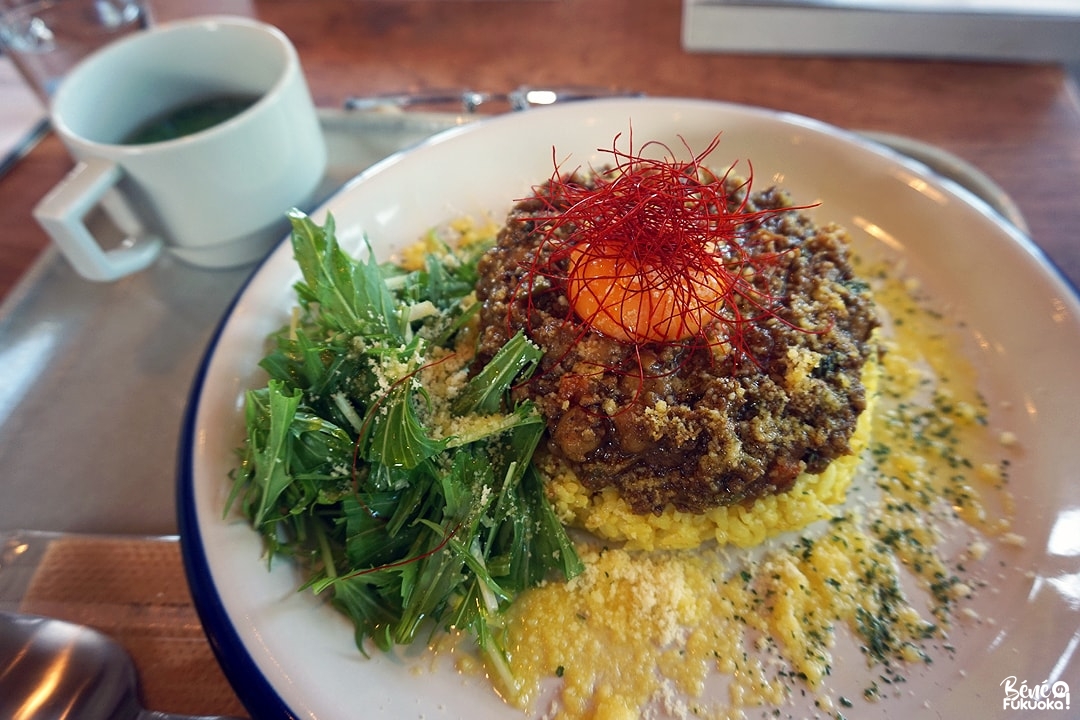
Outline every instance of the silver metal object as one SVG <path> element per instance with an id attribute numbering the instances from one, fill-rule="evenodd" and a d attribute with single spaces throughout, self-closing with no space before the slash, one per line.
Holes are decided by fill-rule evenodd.
<path id="1" fill-rule="evenodd" d="M 641 97 L 643 93 L 608 88 L 571 86 L 563 87 L 543 87 L 521 86 L 507 93 L 494 93 L 463 89 L 442 89 L 350 97 L 345 100 L 345 109 L 367 111 L 437 106 L 459 105 L 464 113 L 472 114 L 494 105 L 508 105 L 511 111 L 518 111 L 571 101 L 609 97 Z"/>
<path id="2" fill-rule="evenodd" d="M 129 656 L 119 644 L 95 630 L 68 622 L 36 616 L 0 612 L 0 717 L 29 720 L 197 720 L 191 716 L 175 715 L 144 710 L 139 703 L 136 670 Z M 225 720 L 218 715 L 201 720 Z"/>
<path id="3" fill-rule="evenodd" d="M 19 160 L 29 153 L 48 132 L 52 128 L 48 118 L 42 117 L 33 124 L 22 137 L 15 142 L 0 159 L 0 178 L 17 164 Z"/>

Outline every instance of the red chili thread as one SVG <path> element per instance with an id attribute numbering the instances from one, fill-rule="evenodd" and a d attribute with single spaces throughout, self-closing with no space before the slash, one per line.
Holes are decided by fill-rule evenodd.
<path id="1" fill-rule="evenodd" d="M 710 350 L 710 363 L 721 356 L 716 350 L 725 348 L 735 368 L 745 359 L 761 369 L 748 345 L 747 330 L 770 318 L 798 330 L 813 333 L 822 331 L 801 329 L 778 314 L 783 301 L 770 290 L 770 276 L 783 252 L 766 252 L 752 245 L 753 232 L 769 219 L 787 212 L 809 209 L 812 205 L 749 210 L 754 166 L 747 160 L 748 176 L 740 181 L 733 174 L 739 163 L 734 162 L 720 175 L 705 165 L 706 158 L 719 146 L 720 133 L 698 154 L 680 137 L 691 160 L 679 162 L 669 146 L 657 141 L 648 142 L 635 152 L 631 127 L 628 150 L 619 150 L 620 133 L 609 149 L 597 148 L 613 161 L 599 170 L 563 172 L 554 147 L 552 151 L 553 175 L 529 199 L 543 203 L 542 210 L 519 217 L 520 222 L 533 222 L 541 241 L 511 295 L 523 304 L 527 332 L 537 299 L 550 293 L 564 293 L 569 303 L 564 322 L 576 332 L 570 348 L 594 330 L 630 347 L 633 367 L 609 367 L 597 364 L 596 371 L 637 376 L 639 389 L 646 379 L 677 373 L 682 361 L 652 375 L 641 363 L 641 349 L 646 346 L 682 346 L 686 359 L 695 351 Z M 564 358 L 552 358 L 551 368 Z"/>
<path id="2" fill-rule="evenodd" d="M 360 497 L 358 471 L 360 448 L 377 410 L 393 391 L 403 383 L 409 381 L 425 369 L 436 366 L 453 358 L 456 354 L 452 353 L 439 359 L 425 364 L 398 379 L 373 402 L 358 433 L 357 439 L 354 443 L 351 479 L 355 498 L 368 516 L 385 524 L 387 519 L 378 516 Z M 463 521 L 459 521 L 451 531 L 434 548 L 419 555 L 397 561 L 352 572 L 340 578 L 345 579 L 361 576 L 418 562 L 435 554 L 443 549 L 462 527 Z"/>
<path id="3" fill-rule="evenodd" d="M 460 530 L 463 524 L 462 520 L 432 549 L 416 556 L 393 562 L 353 572 L 341 577 L 341 579 L 348 579 L 407 565 L 417 562 L 432 556 L 446 547 L 450 541 Z"/>
<path id="4" fill-rule="evenodd" d="M 747 209 L 754 172 L 750 164 L 748 178 L 730 190 L 728 185 L 736 163 L 718 175 L 703 163 L 719 144 L 719 133 L 700 154 L 693 154 L 689 161 L 677 161 L 668 145 L 652 140 L 634 152 L 632 133 L 628 151 L 618 149 L 619 134 L 609 150 L 599 149 L 614 160 L 609 168 L 587 174 L 561 172 L 557 161 L 551 178 L 535 193 L 548 210 L 522 219 L 537 222 L 542 244 L 515 291 L 531 307 L 541 277 L 566 293 L 569 302 L 568 322 L 576 316 L 585 327 L 631 345 L 693 343 L 711 346 L 724 342 L 741 351 L 741 331 L 746 325 L 774 316 L 778 300 L 754 280 L 767 274 L 776 254 L 754 252 L 745 244 L 753 229 L 769 217 L 807 206 L 751 211 Z M 648 157 L 658 149 L 663 157 Z M 742 307 L 756 309 L 748 316 Z"/>

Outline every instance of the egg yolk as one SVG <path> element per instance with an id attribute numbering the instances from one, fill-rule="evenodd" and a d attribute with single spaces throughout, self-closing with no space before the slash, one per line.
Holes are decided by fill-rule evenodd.
<path id="1" fill-rule="evenodd" d="M 699 335 L 707 325 L 717 317 L 724 303 L 726 287 L 722 279 L 713 277 L 700 270 L 676 271 L 670 268 L 653 268 L 641 266 L 631 258 L 609 254 L 600 254 L 580 244 L 570 251 L 567 284 L 567 296 L 576 315 L 593 329 L 615 339 L 635 344 L 675 342 Z"/>

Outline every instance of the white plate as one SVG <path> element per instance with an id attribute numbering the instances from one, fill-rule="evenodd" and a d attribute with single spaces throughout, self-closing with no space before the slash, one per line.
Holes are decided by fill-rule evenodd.
<path id="1" fill-rule="evenodd" d="M 802 117 L 706 101 L 639 99 L 583 102 L 494 118 L 445 133 L 362 174 L 324 207 L 336 217 L 342 244 L 355 248 L 365 232 L 382 256 L 411 242 L 430 227 L 464 213 L 492 212 L 498 217 L 552 171 L 552 149 L 575 165 L 603 159 L 596 149 L 611 147 L 615 135 L 632 129 L 636 145 L 647 139 L 700 149 L 722 130 L 716 164 L 751 159 L 758 188 L 777 182 L 789 189 L 798 203 L 822 202 L 816 216 L 847 225 L 861 253 L 904 261 L 966 325 L 987 396 L 1014 402 L 1009 426 L 1024 440 L 1022 457 L 1012 465 L 1012 489 L 1017 493 L 1016 530 L 1029 541 L 978 600 L 980 612 L 994 619 L 964 631 L 956 657 L 912 678 L 899 698 L 866 707 L 866 712 L 905 717 L 1004 717 L 1002 681 L 1010 675 L 1033 686 L 1049 678 L 1066 680 L 1080 693 L 1080 511 L 1080 444 L 1075 439 L 1075 416 L 1080 404 L 1080 307 L 1076 294 L 1031 242 L 968 191 L 926 173 L 925 167 L 850 134 Z M 483 678 L 461 677 L 450 669 L 416 673 L 411 665 L 429 666 L 422 648 L 396 657 L 378 654 L 367 660 L 356 651 L 349 622 L 305 592 L 297 592 L 296 572 L 280 561 L 268 573 L 258 536 L 241 519 L 221 517 L 235 448 L 242 434 L 242 392 L 256 383 L 266 335 L 284 323 L 294 298 L 290 285 L 299 277 L 287 242 L 270 256 L 237 300 L 212 343 L 194 385 L 181 445 L 178 504 L 185 559 L 195 601 L 225 671 L 256 717 L 516 718 L 518 714 L 499 701 Z M 843 688 L 846 666 L 837 663 L 829 684 Z"/>

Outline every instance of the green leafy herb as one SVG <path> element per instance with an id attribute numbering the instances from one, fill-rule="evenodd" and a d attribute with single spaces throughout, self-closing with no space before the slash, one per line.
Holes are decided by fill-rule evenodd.
<path id="1" fill-rule="evenodd" d="M 481 248 L 460 251 L 445 246 L 414 273 L 376 263 L 368 247 L 362 259 L 353 259 L 338 245 L 332 216 L 322 226 L 294 211 L 291 240 L 304 279 L 295 286 L 299 306 L 293 322 L 272 336 L 272 347 L 260 365 L 270 375 L 266 386 L 246 393 L 246 437 L 228 505 L 238 505 L 265 540 L 271 557 L 288 556 L 300 562 L 309 574 L 304 587 L 329 595 L 334 605 L 353 620 L 360 649 L 369 640 L 382 649 L 413 642 L 425 627 L 471 632 L 495 672 L 512 682 L 500 640 L 500 615 L 518 594 L 552 575 L 570 578 L 582 570 L 576 551 L 549 504 L 531 460 L 545 425 L 532 403 L 512 403 L 509 388 L 532 373 L 541 351 L 519 333 L 450 398 L 446 388 L 424 387 L 424 372 L 448 359 L 473 313 L 469 301 Z M 457 421 L 454 434 L 437 433 L 432 420 L 440 408 Z"/>

